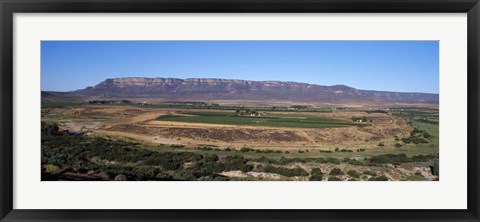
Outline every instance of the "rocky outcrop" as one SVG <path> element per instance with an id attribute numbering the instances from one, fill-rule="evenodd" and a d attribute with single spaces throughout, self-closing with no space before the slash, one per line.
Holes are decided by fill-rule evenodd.
<path id="1" fill-rule="evenodd" d="M 135 78 L 120 78 L 108 79 L 92 87 L 67 93 L 70 96 L 112 98 L 138 98 L 161 99 L 186 100 L 261 100 L 277 100 L 301 102 L 329 102 L 333 103 L 352 102 L 411 102 L 438 103 L 439 98 L 438 94 L 421 93 L 408 93 L 362 90 L 357 89 L 343 85 L 324 86 L 312 84 L 293 82 L 269 81 L 255 81 L 208 78 L 190 78 L 186 79 L 168 78 Z"/>

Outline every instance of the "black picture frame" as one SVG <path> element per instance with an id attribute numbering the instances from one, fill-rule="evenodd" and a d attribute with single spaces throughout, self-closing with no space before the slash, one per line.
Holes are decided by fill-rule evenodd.
<path id="1" fill-rule="evenodd" d="M 315 221 L 460 221 L 480 221 L 479 210 L 479 163 L 480 157 L 478 152 L 480 137 L 478 133 L 479 120 L 478 116 L 479 106 L 479 62 L 479 45 L 480 5 L 478 0 L 222 0 L 86 0 L 82 1 L 52 0 L 0 0 L 1 16 L 1 36 L 0 47 L 2 51 L 0 63 L 1 71 L 0 80 L 1 84 L 0 155 L 0 221 L 170 221 Z M 179 12 L 200 13 L 204 12 L 215 13 L 261 13 L 309 12 L 338 13 L 447 13 L 462 12 L 468 14 L 468 181 L 468 209 L 464 210 L 21 210 L 13 209 L 13 131 L 13 17 L 14 13 L 129 13 L 168 13 Z"/>

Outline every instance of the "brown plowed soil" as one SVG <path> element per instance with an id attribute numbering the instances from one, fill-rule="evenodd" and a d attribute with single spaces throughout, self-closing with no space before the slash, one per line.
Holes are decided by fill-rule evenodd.
<path id="1" fill-rule="evenodd" d="M 375 148 L 379 141 L 393 140 L 393 136 L 407 135 L 412 129 L 403 119 L 383 113 L 347 112 L 321 113 L 301 113 L 305 115 L 316 115 L 339 119 L 350 120 L 353 116 L 358 117 L 365 116 L 374 122 L 368 122 L 369 126 L 362 127 L 324 128 L 315 129 L 299 128 L 281 128 L 257 126 L 244 126 L 213 124 L 160 121 L 154 120 L 159 116 L 177 114 L 185 110 L 177 109 L 162 109 L 126 106 L 90 106 L 70 108 L 51 108 L 42 110 L 42 115 L 52 115 L 62 128 L 72 131 L 88 131 L 120 136 L 127 136 L 154 143 L 176 143 L 194 146 L 198 144 L 212 144 L 222 147 L 232 146 L 237 147 L 248 146 L 253 148 L 258 147 L 280 147 L 292 149 L 305 147 L 326 149 L 343 148 Z"/>

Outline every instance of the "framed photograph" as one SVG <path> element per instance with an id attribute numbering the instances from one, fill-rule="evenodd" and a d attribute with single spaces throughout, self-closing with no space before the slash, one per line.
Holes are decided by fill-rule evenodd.
<path id="1" fill-rule="evenodd" d="M 479 221 L 478 121 L 479 49 L 479 0 L 377 1 L 287 1 L 278 0 L 256 1 L 119 1 L 4 1 L 0 2 L 2 16 L 1 103 L 1 221 L 212 221 L 240 220 L 245 221 L 367 221 L 374 220 L 397 221 Z"/>

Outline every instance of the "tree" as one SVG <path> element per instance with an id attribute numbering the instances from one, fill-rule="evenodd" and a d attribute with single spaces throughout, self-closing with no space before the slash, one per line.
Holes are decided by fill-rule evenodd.
<path id="1" fill-rule="evenodd" d="M 362 122 L 367 122 L 368 121 L 366 117 L 364 115 L 362 118 Z"/>

